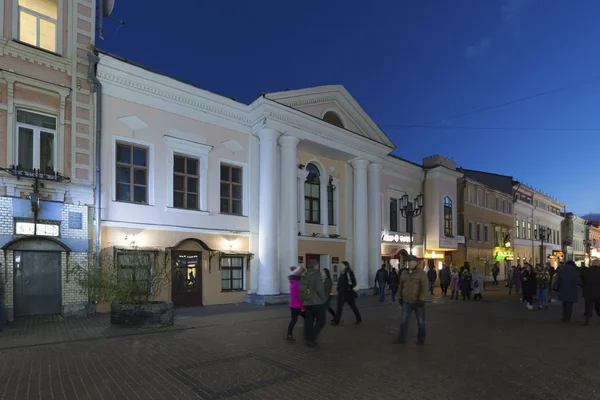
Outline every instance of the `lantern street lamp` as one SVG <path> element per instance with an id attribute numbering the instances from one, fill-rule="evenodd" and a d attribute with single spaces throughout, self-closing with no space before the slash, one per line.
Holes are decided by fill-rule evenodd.
<path id="1" fill-rule="evenodd" d="M 423 205 L 423 194 L 419 194 L 411 203 L 407 194 L 406 194 L 401 197 L 399 205 L 402 217 L 406 218 L 407 227 L 409 235 L 409 255 L 412 255 L 413 241 L 413 228 L 414 218 L 418 216 L 422 213 Z"/>
<path id="2" fill-rule="evenodd" d="M 535 239 L 540 241 L 541 242 L 540 247 L 540 263 L 543 263 L 544 257 L 543 258 L 544 252 L 544 242 L 548 243 L 551 233 L 552 233 L 551 229 L 550 229 L 545 226 L 543 226 L 539 225 L 539 228 L 534 230 L 534 237 Z"/>

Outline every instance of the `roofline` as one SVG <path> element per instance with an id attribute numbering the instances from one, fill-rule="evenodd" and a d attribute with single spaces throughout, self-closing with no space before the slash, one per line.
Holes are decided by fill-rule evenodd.
<path id="1" fill-rule="evenodd" d="M 511 198 L 513 197 L 512 194 L 507 193 L 498 189 L 492 187 L 484 183 L 479 181 L 463 175 L 464 176 L 458 179 L 460 181 L 465 181 L 477 184 L 482 186 L 485 188 L 490 190 L 490 191 L 498 193 Z"/>
<path id="2" fill-rule="evenodd" d="M 506 175 L 494 173 L 492 172 L 477 170 L 460 167 L 456 169 L 458 170 L 459 169 L 465 171 L 480 173 L 492 175 L 507 178 L 511 178 L 509 179 L 514 180 L 514 177 Z"/>
<path id="3" fill-rule="evenodd" d="M 423 165 L 409 160 L 390 153 L 386 156 L 405 162 L 421 168 L 424 169 Z"/>

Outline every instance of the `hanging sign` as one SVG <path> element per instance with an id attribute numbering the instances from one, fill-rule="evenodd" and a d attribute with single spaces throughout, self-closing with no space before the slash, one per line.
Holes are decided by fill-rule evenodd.
<path id="1" fill-rule="evenodd" d="M 402 235 L 394 234 L 395 235 L 388 234 L 384 234 L 381 239 L 383 242 L 394 243 L 410 243 L 410 236 L 406 235 Z"/>

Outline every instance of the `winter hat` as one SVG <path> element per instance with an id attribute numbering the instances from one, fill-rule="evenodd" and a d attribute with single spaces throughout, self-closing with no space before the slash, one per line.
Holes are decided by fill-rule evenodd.
<path id="1" fill-rule="evenodd" d="M 318 261 L 314 259 L 310 259 L 309 261 L 308 259 L 307 267 L 309 270 L 312 269 L 320 263 Z"/>

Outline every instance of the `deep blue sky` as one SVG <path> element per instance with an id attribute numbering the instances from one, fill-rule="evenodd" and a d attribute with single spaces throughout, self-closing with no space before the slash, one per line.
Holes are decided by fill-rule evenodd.
<path id="1" fill-rule="evenodd" d="M 596 0 L 319 0 L 290 1 L 272 0 L 245 1 L 224 0 L 214 1 L 180 0 L 168 2 L 156 0 L 133 1 L 117 0 L 113 17 L 126 21 L 124 27 L 105 19 L 105 41 L 96 43 L 101 48 L 212 91 L 248 103 L 262 92 L 342 83 L 397 145 L 395 154 L 416 162 L 429 155 L 440 154 L 453 158 L 459 166 L 510 175 L 565 202 L 568 210 L 579 213 L 600 212 L 599 165 L 600 134 L 600 79 L 584 84 L 579 83 L 600 76 L 600 2 Z M 563 87 L 568 89 L 457 118 L 446 118 Z M 402 128 L 430 123 L 427 127 Z"/>

